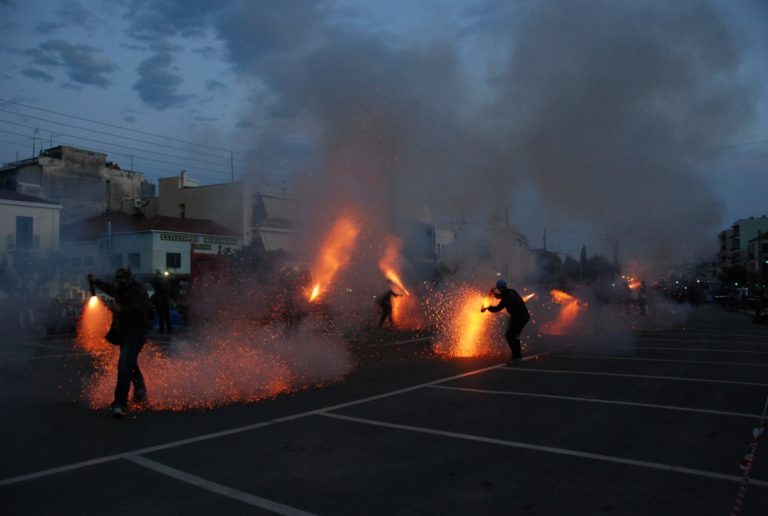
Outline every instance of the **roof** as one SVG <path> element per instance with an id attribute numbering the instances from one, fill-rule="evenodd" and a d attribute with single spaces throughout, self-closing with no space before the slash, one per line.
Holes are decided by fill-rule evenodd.
<path id="1" fill-rule="evenodd" d="M 19 193 L 15 191 L 0 188 L 0 200 L 7 200 L 19 202 L 24 202 L 44 204 L 59 206 L 59 204 L 55 202 L 44 199 L 23 194 Z"/>
<path id="2" fill-rule="evenodd" d="M 236 237 L 240 237 L 239 234 L 215 222 L 204 219 L 195 219 L 161 216 L 146 218 L 121 212 L 108 212 L 82 221 L 62 226 L 62 237 L 69 240 L 95 240 L 101 235 L 107 232 L 108 223 L 111 222 L 111 233 L 122 233 L 160 231 Z"/>

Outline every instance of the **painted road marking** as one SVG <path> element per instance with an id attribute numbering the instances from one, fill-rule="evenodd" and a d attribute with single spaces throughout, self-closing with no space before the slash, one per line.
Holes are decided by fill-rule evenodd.
<path id="1" fill-rule="evenodd" d="M 607 360 L 640 361 L 663 362 L 691 364 L 703 364 L 727 366 L 756 367 L 768 367 L 768 364 L 760 364 L 740 362 L 726 362 L 712 361 L 690 360 L 632 357 L 611 356 L 603 355 L 571 354 L 555 353 L 551 355 L 557 357 Z"/>
<path id="2" fill-rule="evenodd" d="M 573 374 L 590 375 L 618 377 L 639 378 L 697 382 L 722 384 L 739 385 L 762 387 L 768 387 L 768 383 L 747 382 L 739 381 L 720 380 L 689 377 L 682 377 L 617 373 L 612 373 L 585 371 L 563 370 L 557 370 L 534 368 L 506 367 L 501 366 L 500 370 L 520 372 L 567 374 Z"/>
<path id="3" fill-rule="evenodd" d="M 723 411 L 677 406 L 636 402 L 603 399 L 599 398 L 590 398 L 543 394 L 527 392 L 492 390 L 444 386 L 440 385 L 432 385 L 428 388 L 460 391 L 486 394 L 505 395 L 575 401 L 594 403 L 609 404 L 639 407 L 679 411 L 699 413 L 722 416 L 728 416 L 743 417 L 755 419 L 760 419 L 761 415 L 736 412 Z"/>
<path id="4" fill-rule="evenodd" d="M 440 436 L 485 443 L 562 455 L 571 456 L 621 464 L 648 468 L 735 482 L 741 482 L 743 477 L 703 470 L 672 465 L 599 454 L 522 442 L 505 440 L 415 426 L 398 424 L 325 412 L 316 414 L 325 417 L 381 427 Z M 752 479 L 750 483 L 763 487 L 768 487 L 768 481 Z"/>
<path id="5" fill-rule="evenodd" d="M 288 506 L 220 484 L 208 480 L 137 455 L 126 455 L 125 459 L 159 473 L 217 494 L 282 515 L 291 516 L 314 516 L 312 513 Z"/>
<path id="6" fill-rule="evenodd" d="M 757 351 L 751 350 L 729 349 L 705 348 L 670 347 L 661 346 L 636 346 L 635 349 L 654 350 L 664 350 L 685 351 L 708 352 L 717 352 L 741 354 L 763 354 L 768 355 L 768 351 Z"/>
<path id="7" fill-rule="evenodd" d="M 470 376 L 503 367 L 504 363 L 491 366 L 445 378 L 364 398 L 270 420 L 197 436 L 131 451 L 88 460 L 8 478 L 0 480 L 0 486 L 10 485 L 51 475 L 109 462 L 135 455 L 140 455 L 196 443 L 240 433 L 302 418 L 324 412 L 348 407 L 402 394 L 423 388 L 430 385 L 446 382 Z M 539 355 L 531 355 L 528 359 L 534 359 Z"/>

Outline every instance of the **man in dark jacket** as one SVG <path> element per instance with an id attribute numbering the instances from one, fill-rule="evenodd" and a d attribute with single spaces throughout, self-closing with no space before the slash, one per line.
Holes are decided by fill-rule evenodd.
<path id="1" fill-rule="evenodd" d="M 381 328 L 386 320 L 389 319 L 390 325 L 394 326 L 393 316 L 392 315 L 393 311 L 392 298 L 395 297 L 400 297 L 400 294 L 398 294 L 390 287 L 381 297 L 379 304 L 381 308 L 382 314 L 379 323 L 379 327 Z"/>
<path id="2" fill-rule="evenodd" d="M 89 282 L 115 299 L 110 308 L 113 315 L 112 326 L 108 334 L 109 340 L 120 347 L 117 382 L 110 412 L 114 417 L 120 417 L 126 414 L 128 397 L 131 382 L 134 387 L 134 401 L 139 403 L 146 402 L 147 394 L 145 382 L 137 362 L 139 353 L 145 343 L 152 319 L 152 308 L 146 289 L 134 279 L 130 269 L 120 268 L 115 271 L 115 283 L 113 284 L 94 278 L 93 274 L 88 274 Z"/>
<path id="3" fill-rule="evenodd" d="M 530 319 L 530 315 L 524 302 L 520 295 L 515 290 L 508 288 L 506 283 L 503 279 L 499 279 L 494 290 L 494 296 L 500 300 L 497 305 L 488 307 L 482 307 L 481 312 L 489 311 L 493 313 L 506 309 L 510 317 L 508 328 L 505 337 L 508 343 L 512 353 L 512 361 L 522 360 L 521 344 L 519 336 L 523 329 Z"/>
<path id="4" fill-rule="evenodd" d="M 159 333 L 162 334 L 166 332 L 166 327 L 168 335 L 173 333 L 172 327 L 170 307 L 170 286 L 158 269 L 153 279 L 150 282 L 154 290 L 154 295 L 149 299 L 152 301 L 156 311 L 159 323 Z"/>

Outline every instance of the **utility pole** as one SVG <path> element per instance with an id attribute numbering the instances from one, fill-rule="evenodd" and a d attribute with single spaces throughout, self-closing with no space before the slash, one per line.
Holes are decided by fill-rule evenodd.
<path id="1" fill-rule="evenodd" d="M 234 182 L 234 166 L 233 151 L 230 151 L 230 157 L 231 177 L 231 182 Z"/>
<path id="2" fill-rule="evenodd" d="M 33 140 L 33 150 L 32 157 L 33 159 L 36 155 L 36 144 L 37 136 L 39 132 L 39 129 L 35 128 L 37 129 L 34 129 L 32 140 Z"/>

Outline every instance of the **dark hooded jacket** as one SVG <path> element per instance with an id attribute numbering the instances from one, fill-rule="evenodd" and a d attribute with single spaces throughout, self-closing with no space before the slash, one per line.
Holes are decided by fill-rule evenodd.
<path id="1" fill-rule="evenodd" d="M 94 285 L 107 294 L 113 297 L 121 309 L 113 313 L 113 319 L 110 333 L 119 336 L 132 337 L 145 336 L 150 329 L 153 317 L 153 308 L 146 291 L 143 286 L 134 280 L 125 285 L 116 285 L 94 278 Z"/>
<path id="2" fill-rule="evenodd" d="M 517 291 L 507 288 L 501 289 L 501 295 L 499 303 L 497 305 L 488 307 L 489 311 L 494 313 L 506 309 L 510 316 L 516 321 L 523 322 L 527 322 L 531 319 L 525 303 Z"/>

